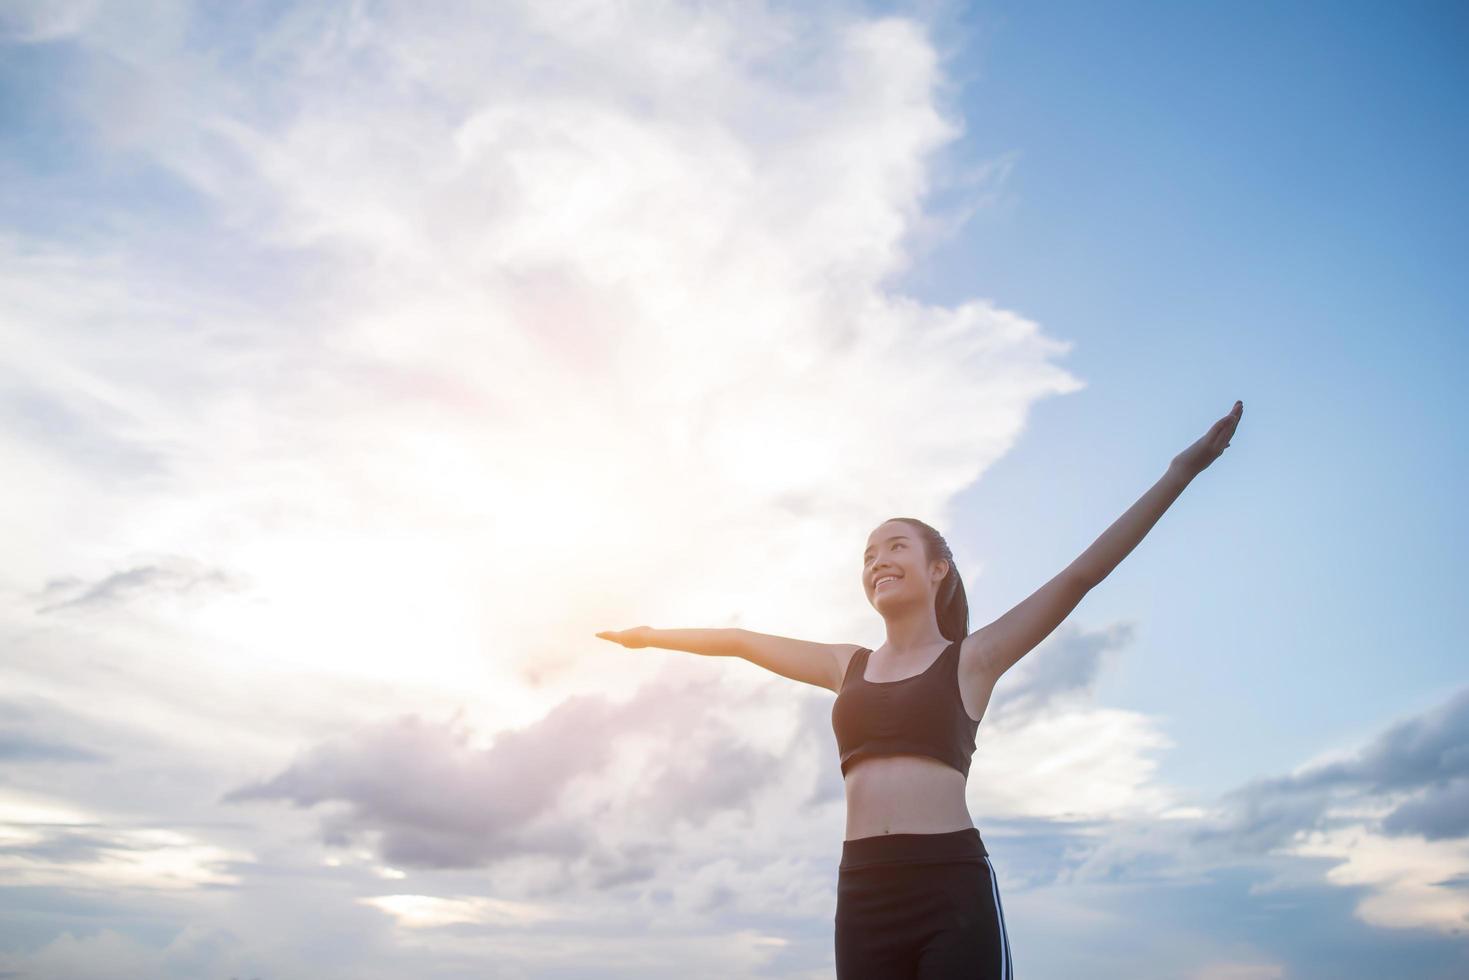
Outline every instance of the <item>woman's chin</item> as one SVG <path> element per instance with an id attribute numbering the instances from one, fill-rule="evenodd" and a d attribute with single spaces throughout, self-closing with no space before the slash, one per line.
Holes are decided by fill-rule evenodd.
<path id="1" fill-rule="evenodd" d="M 879 593 L 873 596 L 872 605 L 880 612 L 891 612 L 902 608 L 906 603 L 901 596 Z"/>

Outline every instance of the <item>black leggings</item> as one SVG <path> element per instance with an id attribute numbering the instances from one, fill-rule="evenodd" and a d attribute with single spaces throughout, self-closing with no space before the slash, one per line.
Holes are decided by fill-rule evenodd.
<path id="1" fill-rule="evenodd" d="M 1011 955 L 998 888 L 988 854 L 975 827 L 944 834 L 888 834 L 843 842 L 834 930 L 837 980 L 1012 980 Z"/>

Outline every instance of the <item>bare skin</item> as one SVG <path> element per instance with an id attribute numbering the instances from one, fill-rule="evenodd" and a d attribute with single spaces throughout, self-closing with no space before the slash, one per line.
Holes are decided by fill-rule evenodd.
<path id="1" fill-rule="evenodd" d="M 957 680 L 964 709 L 971 719 L 982 720 L 998 678 L 1063 622 L 1077 604 L 1131 552 L 1183 490 L 1227 448 L 1242 416 L 1242 401 L 1171 461 L 1166 473 L 1071 564 L 999 618 L 962 639 Z M 887 521 L 871 533 L 864 553 L 863 586 L 869 601 L 885 620 L 887 641 L 869 655 L 864 679 L 876 683 L 896 681 L 923 672 L 950 644 L 939 629 L 933 600 L 950 568 L 947 560 L 929 560 L 917 528 L 901 521 Z M 891 755 L 866 758 L 851 766 L 845 776 L 846 840 L 896 833 L 945 833 L 974 827 L 965 799 L 966 776 L 948 765 L 926 756 Z M 838 692 L 858 644 L 819 644 L 739 630 L 655 630 L 645 626 L 595 634 L 628 647 L 658 646 L 710 655 L 741 656 L 779 674 Z M 878 588 L 878 580 L 897 576 Z"/>
<path id="2" fill-rule="evenodd" d="M 846 821 L 844 839 L 849 840 L 891 833 L 944 833 L 974 827 L 965 798 L 967 781 L 963 773 L 929 756 L 891 755 L 865 758 L 850 767 L 845 777 Z M 967 657 L 962 646 L 960 657 L 960 689 L 965 712 L 972 719 L 981 719 L 994 684 L 985 682 L 975 673 L 973 647 Z M 876 680 L 874 654 L 869 657 L 868 681 Z M 930 664 L 945 649 L 940 646 L 929 660 Z M 922 666 L 902 676 L 920 673 Z M 902 677 L 882 678 L 895 681 Z M 966 660 L 969 678 L 966 682 Z"/>
<path id="3" fill-rule="evenodd" d="M 889 521 L 872 531 L 864 554 L 863 583 L 869 600 L 886 621 L 887 641 L 869 654 L 863 679 L 875 683 L 891 682 L 917 675 L 932 665 L 951 643 L 939 630 L 933 601 L 950 568 L 947 560 L 926 561 L 923 542 L 916 528 L 902 521 Z M 864 758 L 849 768 L 845 776 L 846 840 L 893 833 L 945 833 L 974 827 L 965 799 L 966 775 L 930 756 L 889 755 Z M 980 631 L 969 635 L 960 646 L 958 671 L 961 700 L 970 719 L 982 720 L 997 678 L 985 669 Z M 838 654 L 843 676 L 859 647 L 853 645 Z M 897 577 L 877 587 L 877 581 Z"/>

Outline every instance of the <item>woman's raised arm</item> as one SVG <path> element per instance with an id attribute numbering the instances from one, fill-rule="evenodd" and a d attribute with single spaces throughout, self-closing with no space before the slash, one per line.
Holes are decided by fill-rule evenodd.
<path id="1" fill-rule="evenodd" d="M 1242 415 L 1242 402 L 1237 401 L 1229 413 L 1214 423 L 1207 432 L 1172 460 L 1166 473 L 1070 565 L 1041 588 L 998 619 L 971 635 L 981 651 L 979 659 L 986 673 L 997 679 L 1050 633 L 1069 615 L 1084 596 L 1104 579 L 1133 550 L 1187 486 L 1227 448 Z"/>

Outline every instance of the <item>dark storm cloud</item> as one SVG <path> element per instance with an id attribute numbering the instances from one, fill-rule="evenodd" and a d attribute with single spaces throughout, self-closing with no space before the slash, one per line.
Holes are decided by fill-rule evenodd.
<path id="1" fill-rule="evenodd" d="M 40 596 L 39 612 L 45 613 L 74 608 L 104 606 L 158 593 L 191 593 L 215 590 L 233 591 L 243 587 L 243 581 L 223 570 L 211 568 L 187 557 L 169 556 L 152 563 L 113 573 L 91 582 L 73 577 L 54 579 L 47 583 Z"/>
<path id="2" fill-rule="evenodd" d="M 1469 831 L 1469 708 L 1468 687 L 1440 705 L 1415 718 L 1392 725 L 1351 758 L 1318 765 L 1295 775 L 1253 781 L 1223 797 L 1229 816 L 1221 826 L 1198 833 L 1198 842 L 1228 839 L 1247 851 L 1262 852 L 1285 844 L 1296 831 L 1320 826 L 1330 801 L 1344 795 L 1376 795 L 1416 790 L 1416 794 L 1382 818 L 1378 829 L 1389 834 L 1420 834 L 1430 838 L 1460 837 Z"/>
<path id="3" fill-rule="evenodd" d="M 625 738 L 648 739 L 665 747 L 651 756 L 651 773 L 634 789 L 638 811 L 652 819 L 698 821 L 717 811 L 740 806 L 778 771 L 778 758 L 743 745 L 734 729 L 709 717 L 707 706 L 721 696 L 717 679 L 682 682 L 655 680 L 624 704 L 593 695 L 572 697 L 526 728 L 501 732 L 487 749 L 470 746 L 470 732 L 454 720 L 438 723 L 410 716 L 372 726 L 312 748 L 275 777 L 228 792 L 224 801 L 285 800 L 301 807 L 344 802 L 346 809 L 326 816 L 321 830 L 327 843 L 345 844 L 370 831 L 380 833 L 382 859 L 396 867 L 469 868 L 528 851 L 570 858 L 586 852 L 591 842 L 591 826 L 555 820 L 554 808 L 562 792 L 576 777 L 603 769 Z M 609 881 L 634 872 L 624 867 L 609 872 Z"/>

